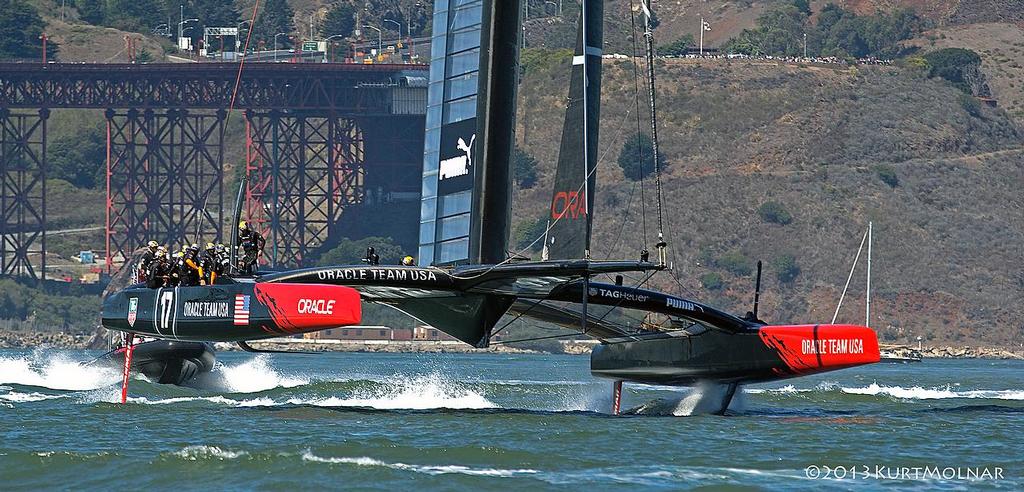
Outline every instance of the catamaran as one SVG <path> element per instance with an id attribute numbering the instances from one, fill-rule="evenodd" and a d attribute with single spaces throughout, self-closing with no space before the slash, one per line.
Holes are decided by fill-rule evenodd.
<path id="1" fill-rule="evenodd" d="M 655 262 L 645 248 L 635 260 L 596 261 L 590 255 L 597 186 L 603 15 L 602 1 L 583 0 L 548 224 L 540 260 L 525 258 L 525 251 L 510 253 L 507 244 L 511 214 L 511 166 L 520 18 L 515 2 L 483 2 L 478 124 L 457 126 L 458 138 L 446 138 L 452 148 L 441 148 L 439 180 L 466 180 L 472 199 L 471 262 L 427 266 L 342 265 L 260 273 L 252 277 L 226 276 L 211 286 L 152 289 L 133 285 L 105 299 L 102 325 L 113 330 L 156 337 L 168 343 L 240 342 L 296 334 L 359 323 L 362 302 L 391 306 L 474 347 L 488 347 L 504 316 L 555 324 L 599 340 L 591 355 L 591 374 L 612 381 L 613 413 L 620 413 L 622 382 L 684 386 L 707 381 L 727 385 L 718 413 L 725 413 L 739 385 L 777 380 L 879 362 L 876 332 L 865 326 L 834 324 L 770 324 L 758 319 L 758 287 L 752 312 L 740 317 L 691 299 L 647 288 L 651 277 L 668 268 L 662 221 L 660 219 Z M 649 1 L 643 5 L 653 156 L 657 156 L 657 124 Z M 121 351 L 127 378 L 132 350 L 131 343 Z M 655 168 L 659 217 L 662 209 L 660 170 Z M 177 382 L 190 372 L 172 371 Z M 167 352 L 167 364 L 177 364 L 174 354 Z M 626 283 L 626 276 L 639 276 L 641 281 Z M 623 312 L 644 313 L 639 319 Z"/>

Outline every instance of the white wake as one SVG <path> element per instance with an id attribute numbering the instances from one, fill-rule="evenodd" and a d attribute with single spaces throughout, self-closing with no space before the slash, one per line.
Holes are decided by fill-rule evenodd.
<path id="1" fill-rule="evenodd" d="M 0 357 L 0 384 L 15 384 L 40 387 L 58 390 L 70 390 L 77 391 L 98 389 L 118 382 L 120 374 L 116 368 L 97 364 L 85 366 L 65 355 L 38 351 L 22 357 Z"/>
<path id="2" fill-rule="evenodd" d="M 267 355 L 259 355 L 251 359 L 234 365 L 229 365 L 218 363 L 213 371 L 199 375 L 190 385 L 200 389 L 229 393 L 254 393 L 279 388 L 291 388 L 309 384 L 309 378 L 292 375 L 284 375 L 273 368 Z"/>

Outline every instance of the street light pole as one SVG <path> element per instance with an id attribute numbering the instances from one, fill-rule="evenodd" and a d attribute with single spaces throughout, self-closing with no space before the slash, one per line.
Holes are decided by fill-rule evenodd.
<path id="1" fill-rule="evenodd" d="M 337 37 L 344 37 L 344 34 L 337 34 L 326 37 L 325 42 L 325 51 L 324 62 L 326 63 L 330 61 L 329 54 L 330 40 Z"/>
<path id="2" fill-rule="evenodd" d="M 803 35 L 803 41 L 804 46 L 803 48 L 804 56 L 805 60 L 807 57 L 807 36 L 806 31 Z"/>
<path id="3" fill-rule="evenodd" d="M 377 56 L 380 56 L 382 52 L 382 30 L 376 27 L 369 25 L 364 25 L 361 27 L 372 29 L 378 32 L 378 45 Z"/>
<path id="4" fill-rule="evenodd" d="M 283 35 L 287 35 L 290 33 L 284 32 L 280 33 L 275 34 L 274 39 L 274 62 L 278 62 L 278 36 Z"/>
<path id="5" fill-rule="evenodd" d="M 236 25 L 237 30 L 236 37 L 236 53 L 241 46 L 241 36 L 240 34 L 242 30 L 242 25 L 246 24 L 250 24 L 249 29 L 251 31 L 251 20 L 244 20 Z"/>
<path id="6" fill-rule="evenodd" d="M 389 22 L 394 24 L 398 26 L 398 30 L 399 38 L 401 38 L 402 34 L 402 25 L 398 22 L 394 20 L 390 19 L 383 19 L 383 22 Z"/>

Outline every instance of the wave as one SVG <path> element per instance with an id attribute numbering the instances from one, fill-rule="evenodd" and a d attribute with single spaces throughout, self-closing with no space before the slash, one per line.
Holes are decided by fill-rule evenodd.
<path id="1" fill-rule="evenodd" d="M 459 474 L 476 476 L 501 477 L 530 476 L 540 472 L 532 469 L 475 468 L 462 465 L 419 465 L 396 462 L 387 462 L 364 456 L 360 457 L 320 457 L 308 450 L 302 454 L 303 461 L 318 463 L 339 464 L 373 467 L 383 467 L 396 470 L 416 472 L 430 475 Z"/>
<path id="2" fill-rule="evenodd" d="M 881 395 L 900 399 L 920 400 L 941 399 L 989 399 L 1012 400 L 1024 400 L 1024 390 L 1017 389 L 1005 390 L 954 390 L 949 387 L 941 387 L 925 388 L 918 386 L 907 388 L 899 386 L 887 386 L 873 383 L 865 387 L 856 387 L 852 388 L 844 387 L 840 388 L 843 393 L 876 396 Z"/>
<path id="3" fill-rule="evenodd" d="M 482 393 L 475 391 L 462 383 L 454 381 L 439 373 L 432 373 L 427 375 L 409 376 L 394 375 L 388 379 L 369 388 L 358 388 L 351 395 L 344 397 L 332 397 L 316 399 L 289 399 L 288 404 L 305 404 L 328 407 L 357 407 L 387 410 L 468 409 L 482 409 L 497 408 L 498 406 L 486 398 Z"/>
<path id="4" fill-rule="evenodd" d="M 30 355 L 16 358 L 0 357 L 0 384 L 14 384 L 60 390 L 80 391 L 97 389 L 111 385 L 119 380 L 120 374 L 116 368 L 99 365 L 84 366 L 79 362 L 61 354 L 45 353 L 37 350 Z"/>
<path id="5" fill-rule="evenodd" d="M 28 393 L 23 393 L 12 391 L 5 394 L 0 394 L 0 400 L 15 403 L 21 403 L 41 401 L 60 398 L 64 397 L 64 395 L 50 395 L 36 392 Z"/>
<path id="6" fill-rule="evenodd" d="M 235 459 L 249 454 L 244 451 L 234 451 L 226 450 L 216 446 L 198 445 L 190 445 L 174 453 L 174 455 L 189 461 L 222 460 Z"/>
<path id="7" fill-rule="evenodd" d="M 254 393 L 266 391 L 278 388 L 292 388 L 310 384 L 310 379 L 304 377 L 283 375 L 273 368 L 267 355 L 259 355 L 251 359 L 234 365 L 218 364 L 212 372 L 199 375 L 189 386 L 199 389 L 231 393 Z"/>

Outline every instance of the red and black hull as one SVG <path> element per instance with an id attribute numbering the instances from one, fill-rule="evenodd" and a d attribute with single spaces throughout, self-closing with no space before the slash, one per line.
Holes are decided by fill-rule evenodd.
<path id="1" fill-rule="evenodd" d="M 108 329 L 147 335 L 163 339 L 183 341 L 240 341 L 294 335 L 335 327 L 358 324 L 361 319 L 361 302 L 358 292 L 345 286 L 316 284 L 270 284 L 248 281 L 240 281 L 230 284 L 207 286 L 151 289 L 141 286 L 130 287 L 108 297 L 104 302 L 102 324 Z"/>
<path id="2" fill-rule="evenodd" d="M 723 383 L 757 383 L 806 375 L 879 362 L 879 352 L 875 333 L 870 328 L 848 325 L 799 325 L 795 326 L 761 326 L 734 333 L 711 329 L 692 334 L 680 332 L 671 336 L 603 344 L 595 347 L 591 357 L 591 372 L 599 377 L 650 384 L 673 385 L 690 385 L 703 381 Z"/>

